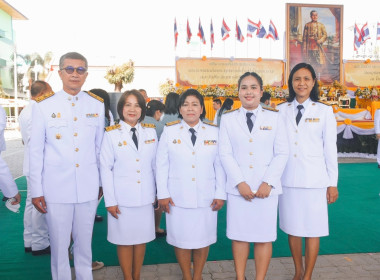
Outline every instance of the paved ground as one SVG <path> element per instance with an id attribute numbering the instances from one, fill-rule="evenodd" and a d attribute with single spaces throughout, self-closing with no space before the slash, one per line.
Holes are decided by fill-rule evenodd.
<path id="1" fill-rule="evenodd" d="M 373 280 L 380 279 L 380 253 L 374 253 L 372 254 L 359 254 L 329 255 L 319 256 L 317 262 L 312 279 L 332 279 L 336 280 L 353 279 Z M 22 175 L 23 146 L 21 141 L 20 132 L 13 130 L 7 130 L 5 134 L 7 145 L 7 150 L 1 154 L 9 166 L 13 176 L 16 178 Z M 148 265 L 143 267 L 142 272 L 142 280 L 178 280 L 182 279 L 180 269 L 177 263 L 171 264 Z M 213 261 L 207 262 L 203 272 L 203 280 L 218 279 L 235 279 L 233 261 Z M 292 258 L 272 258 L 270 266 L 266 279 L 281 280 L 291 280 L 294 272 Z M 122 273 L 120 267 L 116 266 L 112 266 L 93 272 L 94 280 L 106 280 L 110 279 L 114 280 L 123 279 Z M 338 162 L 375 162 L 374 158 L 340 158 Z M 248 280 L 254 279 L 255 271 L 253 260 L 249 260 L 247 266 L 246 275 Z"/>

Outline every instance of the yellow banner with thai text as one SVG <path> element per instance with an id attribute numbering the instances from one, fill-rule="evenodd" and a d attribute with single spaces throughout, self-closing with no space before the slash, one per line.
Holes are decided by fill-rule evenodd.
<path id="1" fill-rule="evenodd" d="M 207 58 L 203 57 L 202 59 L 188 58 L 179 58 L 176 62 L 176 73 L 177 83 L 182 86 L 191 86 L 214 85 L 222 86 L 234 84 L 237 84 L 239 77 L 246 72 L 255 72 L 260 75 L 263 80 L 263 85 L 280 86 L 284 85 L 284 62 L 281 60 L 270 60 L 248 59 L 234 59 L 212 58 Z"/>
<path id="2" fill-rule="evenodd" d="M 355 61 L 349 61 L 344 64 L 344 75 L 345 85 L 348 87 L 358 87 L 379 86 L 380 84 L 380 62 Z"/>

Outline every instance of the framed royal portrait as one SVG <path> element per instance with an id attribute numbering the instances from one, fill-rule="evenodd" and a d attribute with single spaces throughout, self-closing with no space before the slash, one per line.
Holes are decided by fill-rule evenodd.
<path id="1" fill-rule="evenodd" d="M 316 73 L 317 79 L 326 84 L 332 84 L 335 80 L 342 82 L 343 78 L 342 69 L 343 20 L 343 5 L 298 4 L 286 3 L 286 56 L 287 60 L 286 69 L 287 77 L 295 65 L 302 62 L 308 63 L 312 65 Z"/>

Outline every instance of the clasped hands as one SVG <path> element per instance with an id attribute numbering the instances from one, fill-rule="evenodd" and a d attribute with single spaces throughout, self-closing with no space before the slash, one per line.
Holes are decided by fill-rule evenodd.
<path id="1" fill-rule="evenodd" d="M 242 182 L 237 185 L 237 189 L 238 188 L 240 194 L 245 200 L 250 201 L 255 198 L 266 198 L 269 196 L 272 189 L 272 188 L 269 184 L 265 182 L 261 183 L 260 187 L 258 188 L 257 192 L 253 193 L 249 185 L 245 182 Z"/>
<path id="2" fill-rule="evenodd" d="M 170 205 L 175 206 L 175 205 L 171 197 L 167 198 L 158 200 L 158 208 L 163 210 L 164 212 L 169 213 L 170 213 Z M 220 199 L 214 199 L 210 206 L 211 207 L 213 211 L 217 211 L 221 209 L 222 208 L 224 204 L 224 200 Z"/>

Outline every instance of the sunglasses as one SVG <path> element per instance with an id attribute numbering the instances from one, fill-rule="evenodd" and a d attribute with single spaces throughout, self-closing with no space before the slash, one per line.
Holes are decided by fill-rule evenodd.
<path id="1" fill-rule="evenodd" d="M 75 68 L 71 66 L 68 66 L 68 67 L 60 69 L 61 70 L 65 70 L 67 74 L 71 74 L 74 73 L 75 70 L 79 75 L 84 75 L 82 74 L 86 73 L 87 69 L 82 67 L 79 67 Z"/>

